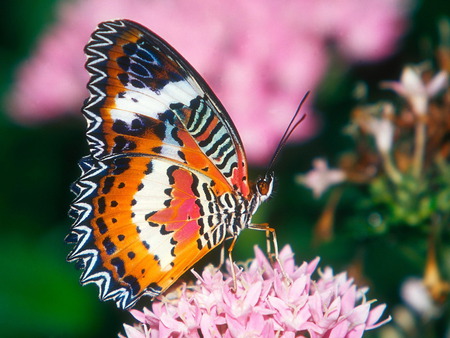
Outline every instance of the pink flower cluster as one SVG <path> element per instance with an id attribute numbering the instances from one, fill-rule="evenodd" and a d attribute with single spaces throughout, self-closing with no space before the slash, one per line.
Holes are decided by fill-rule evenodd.
<path id="1" fill-rule="evenodd" d="M 183 287 L 154 302 L 151 311 L 144 307 L 143 312 L 134 309 L 129 311 L 140 322 L 132 326 L 124 324 L 126 337 L 130 338 L 153 337 L 310 337 L 361 337 L 364 331 L 376 328 L 386 323 L 391 318 L 378 322 L 385 309 L 384 304 L 371 309 L 371 304 L 375 301 L 366 301 L 365 296 L 368 288 L 357 288 L 344 272 L 335 276 L 328 266 L 322 271 L 318 271 L 319 278 L 315 281 L 312 276 L 319 262 L 319 257 L 308 263 L 304 262 L 300 267 L 296 267 L 290 246 L 286 246 L 280 253 L 280 261 L 289 280 L 284 277 L 279 268 L 274 268 L 260 249 L 255 247 L 255 259 L 237 274 L 237 289 L 234 293 L 231 289 L 233 282 L 229 274 L 224 275 L 211 265 L 205 269 L 201 276 L 194 272 L 198 279 L 196 285 L 191 287 Z"/>
<path id="2" fill-rule="evenodd" d="M 86 85 L 89 76 L 83 69 L 84 60 L 83 49 L 98 22 L 119 18 L 135 20 L 148 27 L 167 40 L 196 67 L 205 78 L 222 101 L 239 129 L 250 161 L 262 164 L 271 156 L 299 101 L 308 89 L 313 92 L 327 72 L 329 44 L 330 40 L 349 62 L 378 60 L 392 53 L 405 29 L 410 0 L 342 0 L 330 1 L 288 0 L 281 3 L 272 0 L 250 1 L 230 0 L 226 1 L 180 0 L 176 1 L 156 0 L 78 0 L 62 3 L 58 14 L 59 20 L 47 30 L 38 44 L 34 55 L 19 69 L 17 82 L 10 96 L 10 111 L 12 116 L 23 123 L 34 123 L 54 118 L 67 113 L 78 113 L 87 94 Z M 312 115 L 303 124 L 301 133 L 295 133 L 291 139 L 307 138 L 315 134 L 317 123 Z M 313 103 L 311 98 L 306 105 Z"/>

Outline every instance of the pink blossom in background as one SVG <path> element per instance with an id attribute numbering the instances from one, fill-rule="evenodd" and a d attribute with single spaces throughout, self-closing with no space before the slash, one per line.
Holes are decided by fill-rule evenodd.
<path id="1" fill-rule="evenodd" d="M 83 68 L 85 60 L 83 49 L 98 22 L 118 18 L 125 18 L 137 21 L 159 34 L 183 54 L 204 77 L 224 104 L 239 129 L 250 161 L 257 164 L 265 164 L 270 157 L 298 103 L 308 89 L 313 93 L 327 71 L 328 61 L 327 48 L 330 40 L 349 62 L 378 60 L 392 53 L 406 27 L 406 16 L 409 5 L 405 0 L 341 0 L 331 1 L 287 0 L 282 3 L 271 0 L 252 1 L 152 0 L 80 0 L 61 3 L 58 12 L 58 21 L 47 29 L 38 43 L 34 55 L 22 65 L 17 74 L 17 81 L 10 95 L 9 108 L 11 115 L 18 121 L 25 124 L 36 123 L 56 118 L 66 114 L 78 114 L 87 95 L 86 84 L 89 76 Z M 315 134 L 317 127 L 315 115 L 310 113 L 300 131 L 292 135 L 293 140 L 305 139 Z M 308 112 L 313 99 L 308 99 L 303 112 Z"/>
<path id="2" fill-rule="evenodd" d="M 334 275 L 332 269 L 328 267 L 318 271 L 318 279 L 314 280 L 312 276 L 319 262 L 319 258 L 297 267 L 290 247 L 286 246 L 280 253 L 280 260 L 290 281 L 286 280 L 281 272 L 270 264 L 265 255 L 259 248 L 255 247 L 255 258 L 237 276 L 237 289 L 234 293 L 230 288 L 233 283 L 230 273 L 223 274 L 212 266 L 206 267 L 201 276 L 194 272 L 198 279 L 196 285 L 191 287 L 183 287 L 154 302 L 151 310 L 144 308 L 142 312 L 134 309 L 130 311 L 138 323 L 133 326 L 124 324 L 125 333 L 127 338 L 160 337 L 238 337 L 245 333 L 245 337 L 321 337 L 352 338 L 361 337 L 366 330 L 374 329 L 390 321 L 390 317 L 383 321 L 379 321 L 385 309 L 385 304 L 370 308 L 374 301 L 367 301 L 365 297 L 368 288 L 359 288 L 343 273 Z"/>
<path id="3" fill-rule="evenodd" d="M 340 169 L 333 169 L 329 168 L 326 160 L 321 158 L 316 158 L 313 162 L 314 169 L 305 174 L 297 175 L 296 180 L 299 183 L 311 189 L 315 198 L 320 198 L 324 192 L 328 190 L 332 186 L 340 183 L 345 181 L 346 177 L 345 172 Z"/>

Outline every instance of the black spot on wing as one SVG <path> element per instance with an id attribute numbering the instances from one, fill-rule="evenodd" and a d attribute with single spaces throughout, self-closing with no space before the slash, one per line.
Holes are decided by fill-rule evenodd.
<path id="1" fill-rule="evenodd" d="M 113 186 L 114 186 L 115 177 L 113 176 L 110 176 L 106 177 L 103 183 L 102 193 L 104 194 L 108 194 Z"/>
<path id="2" fill-rule="evenodd" d="M 173 139 L 177 142 L 179 146 L 183 146 L 184 144 L 184 143 L 180 137 L 178 135 L 178 130 L 177 128 L 173 128 L 171 132 L 171 135 Z"/>
<path id="3" fill-rule="evenodd" d="M 197 222 L 200 228 L 199 230 L 199 234 L 202 235 L 204 234 L 204 223 L 203 218 L 199 218 Z"/>
<path id="4" fill-rule="evenodd" d="M 130 65 L 129 72 L 130 72 L 134 75 L 138 76 L 141 78 L 152 78 L 152 74 L 150 73 L 149 69 L 145 67 L 141 64 L 136 62 L 132 62 Z"/>
<path id="5" fill-rule="evenodd" d="M 112 150 L 113 153 L 120 153 L 133 150 L 136 149 L 136 143 L 132 141 L 127 139 L 126 137 L 119 135 L 114 138 L 114 146 Z"/>
<path id="6" fill-rule="evenodd" d="M 206 198 L 208 201 L 212 201 L 213 199 L 213 197 L 210 191 L 209 185 L 207 183 L 203 183 L 202 186 L 203 193 L 204 193 Z M 197 194 L 196 196 L 198 196 Z"/>
<path id="7" fill-rule="evenodd" d="M 136 277 L 129 275 L 125 277 L 122 280 L 130 286 L 132 295 L 135 296 L 139 294 L 140 289 L 140 285 L 138 280 Z"/>
<path id="8" fill-rule="evenodd" d="M 138 48 L 137 44 L 135 43 L 128 43 L 124 45 L 123 45 L 122 49 L 123 51 L 126 55 L 131 56 L 135 54 Z"/>
<path id="9" fill-rule="evenodd" d="M 191 189 L 195 197 L 200 197 L 198 189 L 199 184 L 199 180 L 196 174 L 191 174 L 192 180 Z"/>
<path id="10" fill-rule="evenodd" d="M 128 122 L 118 119 L 114 120 L 113 127 L 112 125 L 112 130 L 119 134 L 123 135 L 127 135 L 139 137 L 143 135 L 146 131 L 146 127 L 142 118 L 141 118 L 136 115 L 136 117 L 130 122 L 132 123 L 126 123 Z"/>
<path id="11" fill-rule="evenodd" d="M 153 211 L 148 213 L 144 216 L 145 218 L 147 220 L 151 217 L 157 212 L 155 211 Z"/>
<path id="12" fill-rule="evenodd" d="M 182 151 L 178 151 L 178 155 L 182 161 L 186 163 L 186 160 L 185 155 Z"/>
<path id="13" fill-rule="evenodd" d="M 145 175 L 148 175 L 152 173 L 153 171 L 153 165 L 152 161 L 149 161 L 147 165 L 147 167 L 145 171 L 144 172 Z"/>
<path id="14" fill-rule="evenodd" d="M 123 261 L 123 260 L 118 257 L 115 257 L 111 259 L 111 263 L 114 267 L 115 266 L 117 272 L 119 276 L 119 277 L 123 277 L 125 273 L 125 265 Z"/>
<path id="15" fill-rule="evenodd" d="M 98 217 L 95 222 L 99 230 L 100 234 L 105 234 L 108 230 L 108 228 L 103 218 L 104 217 Z"/>
<path id="16" fill-rule="evenodd" d="M 117 248 L 116 247 L 112 241 L 111 241 L 110 237 L 106 237 L 102 242 L 102 246 L 103 245 L 105 250 L 108 255 L 113 255 L 116 251 Z"/>
<path id="17" fill-rule="evenodd" d="M 200 239 L 197 239 L 197 246 L 198 250 L 201 250 L 203 247 L 202 243 Z"/>
<path id="18" fill-rule="evenodd" d="M 169 184 L 172 185 L 176 182 L 175 181 L 173 174 L 178 168 L 175 166 L 170 166 L 167 170 L 167 175 L 169 179 Z"/>
<path id="19" fill-rule="evenodd" d="M 130 158 L 120 157 L 115 159 L 114 160 L 114 164 L 113 175 L 119 175 L 123 173 L 130 168 L 130 163 L 131 159 Z"/>
<path id="20" fill-rule="evenodd" d="M 106 203 L 105 198 L 106 197 L 102 196 L 98 198 L 97 203 L 98 207 L 98 211 L 101 215 L 102 214 L 105 212 L 106 208 Z"/>
<path id="21" fill-rule="evenodd" d="M 160 231 L 161 235 L 168 235 L 172 233 L 174 232 L 172 231 L 170 231 L 166 230 L 166 225 L 164 224 L 162 224 L 160 228 Z"/>
<path id="22" fill-rule="evenodd" d="M 148 67 L 149 66 L 159 66 L 161 65 L 161 61 L 157 53 L 154 52 L 154 47 L 147 42 L 144 38 L 140 38 L 136 43 L 134 49 L 130 48 L 129 51 L 135 50 L 132 54 L 128 54 L 131 56 L 135 59 L 139 59 L 140 61 L 146 63 Z"/>
<path id="23" fill-rule="evenodd" d="M 129 83 L 130 79 L 129 80 L 129 75 L 126 73 L 119 73 L 121 74 L 117 74 L 119 75 L 117 76 L 119 80 L 124 87 L 127 87 Z"/>
<path id="24" fill-rule="evenodd" d="M 162 147 L 160 146 L 156 147 L 154 147 L 152 148 L 152 152 L 154 152 L 156 154 L 161 154 L 162 150 Z"/>
<path id="25" fill-rule="evenodd" d="M 116 61 L 118 65 L 123 71 L 128 72 L 130 67 L 130 58 L 126 56 L 121 56 L 116 59 Z"/>
<path id="26" fill-rule="evenodd" d="M 140 89 L 145 88 L 146 86 L 144 82 L 135 78 L 132 78 L 130 82 L 133 87 Z"/>

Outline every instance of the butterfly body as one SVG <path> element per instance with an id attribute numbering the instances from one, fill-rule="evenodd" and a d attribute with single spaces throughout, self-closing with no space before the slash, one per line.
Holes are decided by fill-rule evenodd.
<path id="1" fill-rule="evenodd" d="M 83 284 L 96 283 L 99 287 L 101 300 L 114 299 L 120 308 L 129 308 L 144 294 L 155 297 L 165 290 L 205 254 L 224 241 L 227 236 L 236 238 L 241 230 L 251 226 L 251 218 L 258 207 L 271 193 L 272 175 L 267 176 L 252 187 L 248 181 L 245 154 L 237 131 L 225 110 L 198 73 L 169 45 L 147 29 L 131 21 L 119 20 L 100 24 L 85 49 L 88 59 L 86 66 L 92 77 L 89 83 L 90 96 L 82 110 L 88 122 L 87 133 L 91 153 L 80 161 L 82 174 L 72 187 L 77 196 L 71 207 L 71 214 L 76 220 L 66 241 L 76 243 L 69 256 L 68 261 L 83 261 L 84 271 L 80 279 Z"/>

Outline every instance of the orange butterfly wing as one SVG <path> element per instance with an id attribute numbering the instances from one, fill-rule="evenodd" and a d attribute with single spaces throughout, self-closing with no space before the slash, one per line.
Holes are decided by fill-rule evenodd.
<path id="1" fill-rule="evenodd" d="M 130 307 L 143 295 L 157 296 L 165 290 L 198 260 L 224 240 L 226 232 L 235 233 L 248 224 L 258 204 L 253 202 L 247 178 L 247 166 L 241 140 L 227 113 L 206 84 L 191 66 L 164 41 L 142 26 L 126 20 L 101 23 L 86 48 L 88 59 L 86 67 L 92 75 L 88 87 L 91 94 L 82 111 L 88 122 L 87 137 L 91 152 L 80 163 L 83 173 L 72 189 L 78 195 L 72 205 L 70 213 L 76 220 L 66 241 L 76 243 L 67 260 L 83 262 L 84 271 L 80 279 L 83 284 L 96 283 L 99 287 L 101 300 L 114 299 L 120 308 Z"/>

